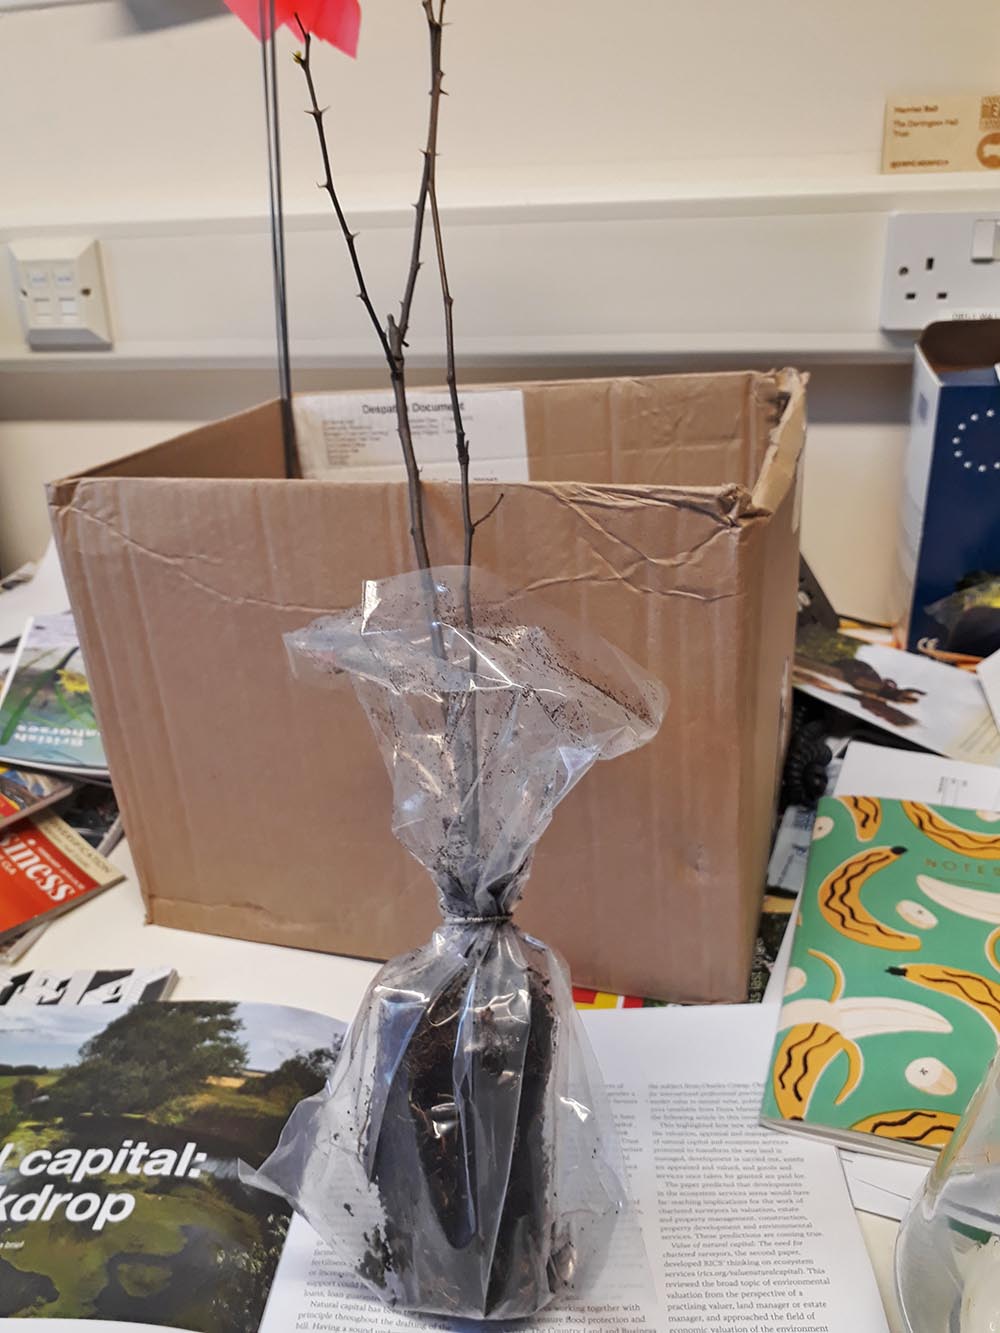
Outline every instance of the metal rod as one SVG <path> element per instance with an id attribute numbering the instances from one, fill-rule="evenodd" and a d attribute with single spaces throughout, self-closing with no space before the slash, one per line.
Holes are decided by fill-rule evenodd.
<path id="1" fill-rule="evenodd" d="M 281 164 L 275 13 L 275 0 L 258 0 L 261 29 L 262 67 L 267 138 L 268 184 L 279 391 L 280 398 L 285 475 L 290 478 L 299 474 L 292 406 L 292 392 L 287 301 L 283 199 Z"/>

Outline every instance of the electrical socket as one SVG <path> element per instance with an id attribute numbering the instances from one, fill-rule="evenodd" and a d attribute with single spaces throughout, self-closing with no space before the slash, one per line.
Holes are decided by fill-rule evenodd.
<path id="1" fill-rule="evenodd" d="M 888 331 L 918 331 L 936 320 L 1000 318 L 1000 213 L 978 212 L 951 212 L 947 213 L 893 213 L 888 220 L 880 319 L 881 329 Z"/>
<path id="2" fill-rule="evenodd" d="M 11 241 L 9 247 L 13 280 L 26 341 L 32 350 L 108 350 L 113 346 L 99 242 L 91 238 L 39 237 Z"/>

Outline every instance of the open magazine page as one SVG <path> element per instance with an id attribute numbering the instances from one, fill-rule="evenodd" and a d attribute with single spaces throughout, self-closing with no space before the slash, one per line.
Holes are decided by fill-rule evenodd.
<path id="1" fill-rule="evenodd" d="M 978 677 L 917 653 L 911 653 L 878 644 L 865 644 L 846 635 L 830 633 L 812 625 L 799 629 L 792 681 L 798 690 L 870 724 L 954 760 L 993 765 L 1000 765 L 1000 732 Z"/>
<path id="2" fill-rule="evenodd" d="M 600 1305 L 582 1304 L 546 1312 L 531 1324 L 552 1333 L 620 1333 L 638 1328 L 703 1330 L 722 1326 L 736 1333 L 787 1333 L 808 1328 L 815 1333 L 851 1328 L 853 1333 L 886 1333 L 885 1316 L 834 1149 L 759 1128 L 757 1114 L 774 1031 L 774 1011 L 753 1006 L 587 1013 L 585 1020 L 614 1101 L 657 1290 L 656 1309 L 644 1300 L 641 1252 L 620 1251 L 614 1262 L 622 1293 L 616 1302 L 607 1300 L 608 1279 L 602 1279 Z M 467 1327 L 434 1319 L 415 1319 L 376 1305 L 304 1224 L 294 1220 L 262 1326 L 262 1333 L 352 1333 L 361 1328 L 389 1333 Z M 525 1326 L 495 1323 L 495 1333 L 510 1333 Z"/>
<path id="3" fill-rule="evenodd" d="M 38 1330 L 102 1327 L 137 1330 L 162 1327 L 194 1333 L 251 1333 L 258 1328 L 284 1241 L 291 1211 L 284 1202 L 242 1183 L 237 1169 L 240 1159 L 257 1166 L 270 1151 L 293 1104 L 321 1088 L 338 1052 L 344 1025 L 318 1014 L 271 1005 L 207 1001 L 159 1002 L 134 1005 L 6 1005 L 0 1008 L 0 1315 L 3 1328 L 30 1317 Z"/>
<path id="4" fill-rule="evenodd" d="M 886 1333 L 885 1318 L 834 1149 L 760 1128 L 756 1116 L 773 1038 L 774 1014 L 758 1006 L 587 1013 L 585 1020 L 609 1084 L 637 1197 L 643 1238 L 624 1225 L 597 1302 L 547 1311 L 529 1325 L 553 1333 L 619 1333 L 637 1328 L 755 1333 L 765 1325 L 770 1333 Z M 302 1220 L 293 1218 L 261 1321 L 249 1315 L 247 1293 L 262 1290 L 256 1261 L 244 1265 L 219 1233 L 254 1232 L 262 1244 L 261 1220 L 277 1202 L 267 1195 L 238 1218 L 224 1203 L 233 1196 L 217 1121 L 218 1152 L 202 1165 L 212 1180 L 172 1179 L 162 1197 L 173 1212 L 142 1234 L 110 1240 L 111 1221 L 95 1236 L 65 1224 L 35 1246 L 36 1263 L 24 1262 L 25 1228 L 0 1231 L 0 1271 L 93 1292 L 86 1328 L 141 1333 L 167 1328 L 203 1332 L 270 1333 L 407 1333 L 415 1329 L 471 1330 L 477 1325 L 405 1316 L 375 1303 Z M 236 1109 L 245 1137 L 247 1113 L 262 1100 L 259 1086 L 243 1094 L 265 1052 L 253 1035 L 262 1019 L 235 1005 L 248 1057 L 236 1073 L 213 1076 L 211 1100 Z M 191 1104 L 175 1141 L 208 1144 L 209 1125 Z M 53 1299 L 54 1313 L 32 1325 L 41 1333 L 69 1333 L 80 1328 Z M 119 1303 L 117 1322 L 95 1307 L 106 1287 Z M 652 1264 L 657 1300 L 646 1297 L 644 1248 Z M 181 1322 L 183 1303 L 191 1314 L 200 1301 L 206 1318 Z M 299 1022 L 299 1041 L 308 1046 L 328 1029 L 307 1033 Z M 495 1324 L 495 1333 L 523 1333 L 525 1325 Z M 272 1049 L 266 1061 L 280 1068 L 289 1055 Z M 129 1315 L 131 1301 L 145 1301 L 144 1316 Z M 225 1280 L 218 1283 L 218 1254 L 224 1254 Z M 202 1221 L 192 1224 L 191 1207 L 201 1209 Z M 4 1278 L 0 1298 L 14 1289 Z M 142 1133 L 151 1141 L 153 1122 Z"/>

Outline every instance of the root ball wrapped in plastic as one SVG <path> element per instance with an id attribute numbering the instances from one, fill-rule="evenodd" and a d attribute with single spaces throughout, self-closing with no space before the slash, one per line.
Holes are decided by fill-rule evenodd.
<path id="1" fill-rule="evenodd" d="M 393 833 L 432 874 L 444 919 L 428 944 L 383 966 L 369 988 L 326 1090 L 297 1106 L 260 1178 L 284 1195 L 384 1301 L 401 1308 L 452 1316 L 511 1319 L 531 1315 L 562 1294 L 583 1294 L 602 1264 L 625 1199 L 617 1145 L 601 1082 L 576 1013 L 566 968 L 555 952 L 518 929 L 510 918 L 530 870 L 533 849 L 559 801 L 597 759 L 616 757 L 649 741 L 662 719 L 665 695 L 657 682 L 611 645 L 562 616 L 512 606 L 490 577 L 458 567 L 368 583 L 358 610 L 322 619 L 285 637 L 295 674 L 325 682 L 346 671 L 371 722 L 393 783 Z"/>

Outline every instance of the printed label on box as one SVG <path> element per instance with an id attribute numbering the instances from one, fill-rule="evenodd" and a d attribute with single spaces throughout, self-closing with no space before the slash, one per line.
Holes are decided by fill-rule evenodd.
<path id="1" fill-rule="evenodd" d="M 295 419 L 301 469 L 306 478 L 351 481 L 385 481 L 405 478 L 394 400 L 391 391 L 303 396 L 295 400 Z M 470 453 L 470 478 L 475 481 L 502 481 L 529 480 L 523 396 L 519 390 L 462 391 L 459 402 Z M 449 394 L 443 391 L 408 393 L 409 418 L 415 453 L 424 480 L 459 480 L 455 441 L 455 425 Z"/>

